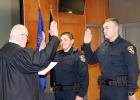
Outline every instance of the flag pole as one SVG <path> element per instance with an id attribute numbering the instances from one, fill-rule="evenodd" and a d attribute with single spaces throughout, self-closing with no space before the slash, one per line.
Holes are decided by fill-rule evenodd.
<path id="1" fill-rule="evenodd" d="M 53 17 L 52 10 L 52 3 L 50 4 L 49 13 L 49 28 L 50 30 L 51 21 L 53 21 Z M 51 38 L 50 34 L 49 33 L 49 42 Z"/>
<path id="2" fill-rule="evenodd" d="M 53 90 L 55 85 L 54 84 L 54 75 L 55 77 L 54 71 L 54 67 L 52 70 L 51 68 L 50 75 L 50 89 Z M 51 2 L 49 10 L 49 16 L 50 14 L 49 19 L 49 28 L 50 30 L 51 21 L 53 21 L 52 6 L 53 6 Z M 51 37 L 49 33 L 49 39 L 50 41 L 50 37 Z"/>
<path id="3" fill-rule="evenodd" d="M 57 22 L 58 32 L 59 34 L 59 14 L 58 16 L 59 12 L 59 0 L 57 0 Z"/>
<path id="4" fill-rule="evenodd" d="M 38 9 L 40 9 L 40 4 L 39 0 L 37 0 Z"/>
<path id="5" fill-rule="evenodd" d="M 39 0 L 37 0 L 38 12 L 38 27 L 37 40 L 37 50 L 40 51 L 41 41 L 42 43 L 43 38 L 46 38 L 43 36 L 45 36 L 44 32 L 44 28 L 42 14 L 41 13 L 40 4 Z M 41 88 L 43 91 L 46 89 L 46 80 L 45 75 L 39 75 L 39 77 Z"/>
<path id="6" fill-rule="evenodd" d="M 86 9 L 87 9 L 86 2 L 85 0 L 84 9 L 85 21 L 85 31 L 87 28 L 86 24 L 87 20 Z"/>

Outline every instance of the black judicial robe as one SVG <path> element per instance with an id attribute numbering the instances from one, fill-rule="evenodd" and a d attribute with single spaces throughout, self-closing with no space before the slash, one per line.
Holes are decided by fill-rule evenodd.
<path id="1" fill-rule="evenodd" d="M 23 48 L 16 44 L 10 42 L 5 45 L 4 46 L 0 51 L 0 100 L 39 100 L 39 84 L 37 72 L 41 70 L 46 67 L 50 62 L 52 60 L 53 56 L 54 55 L 59 43 L 59 41 L 57 37 L 53 36 L 50 41 L 47 45 L 45 49 L 39 52 L 32 49 L 24 48 Z"/>

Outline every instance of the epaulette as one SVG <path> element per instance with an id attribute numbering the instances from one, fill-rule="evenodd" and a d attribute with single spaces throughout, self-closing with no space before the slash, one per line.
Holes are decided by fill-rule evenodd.
<path id="1" fill-rule="evenodd" d="M 79 52 L 78 51 L 78 49 L 77 48 L 73 48 L 73 53 Z"/>
<path id="2" fill-rule="evenodd" d="M 63 51 L 64 50 L 61 50 L 57 51 L 57 53 L 62 53 Z"/>
<path id="3" fill-rule="evenodd" d="M 85 62 L 86 60 L 84 54 L 79 50 L 74 48 L 73 51 L 73 53 L 77 53 L 78 51 L 78 56 L 82 62 Z"/>
<path id="4" fill-rule="evenodd" d="M 127 49 L 129 53 L 134 54 L 137 52 L 136 47 L 130 42 L 126 40 L 127 45 Z"/>

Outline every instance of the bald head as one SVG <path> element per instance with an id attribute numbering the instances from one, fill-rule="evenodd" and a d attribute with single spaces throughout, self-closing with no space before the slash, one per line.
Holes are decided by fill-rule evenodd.
<path id="1" fill-rule="evenodd" d="M 19 24 L 15 25 L 12 29 L 10 34 L 10 38 L 9 41 L 11 41 L 21 46 L 21 47 L 25 47 L 27 42 L 28 32 L 27 28 L 23 25 Z"/>
<path id="2" fill-rule="evenodd" d="M 18 24 L 14 26 L 11 31 L 10 35 L 13 35 L 24 34 L 28 36 L 28 30 L 27 29 L 24 25 Z"/>

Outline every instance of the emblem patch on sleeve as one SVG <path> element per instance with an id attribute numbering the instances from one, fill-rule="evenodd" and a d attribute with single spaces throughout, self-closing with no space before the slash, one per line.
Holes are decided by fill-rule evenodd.
<path id="1" fill-rule="evenodd" d="M 84 55 L 80 55 L 80 60 L 83 62 L 87 61 L 86 60 Z"/>
<path id="2" fill-rule="evenodd" d="M 132 46 L 128 46 L 128 48 L 127 48 L 129 53 L 134 54 L 135 54 L 134 47 Z"/>

